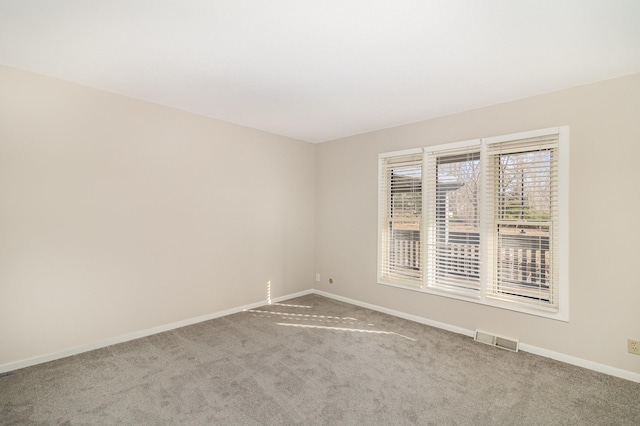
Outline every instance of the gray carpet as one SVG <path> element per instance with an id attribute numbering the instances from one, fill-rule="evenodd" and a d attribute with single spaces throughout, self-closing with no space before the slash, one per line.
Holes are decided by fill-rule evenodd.
<path id="1" fill-rule="evenodd" d="M 21 370 L 0 378 L 0 425 L 58 424 L 127 425 L 295 425 L 361 424 L 390 425 L 640 425 L 640 384 L 521 352 L 514 353 L 476 343 L 470 338 L 318 296 L 310 295 L 275 304 Z"/>

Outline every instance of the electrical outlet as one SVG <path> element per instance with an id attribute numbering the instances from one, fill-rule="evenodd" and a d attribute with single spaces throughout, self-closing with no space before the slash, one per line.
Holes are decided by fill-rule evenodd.
<path id="1" fill-rule="evenodd" d="M 640 340 L 628 339 L 628 352 L 634 354 L 640 355 Z"/>
<path id="2" fill-rule="evenodd" d="M 318 282 L 320 281 L 320 274 L 318 273 L 316 273 L 315 277 L 315 281 Z"/>

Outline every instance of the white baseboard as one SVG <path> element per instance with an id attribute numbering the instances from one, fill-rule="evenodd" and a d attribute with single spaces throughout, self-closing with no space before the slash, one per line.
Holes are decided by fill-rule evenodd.
<path id="1" fill-rule="evenodd" d="M 544 357 L 550 358 L 559 361 L 616 377 L 640 383 L 640 374 L 591 361 L 565 354 L 549 350 L 520 342 L 519 347 L 520 350 Z"/>
<path id="2" fill-rule="evenodd" d="M 39 364 L 67 357 L 113 345 L 164 332 L 213 319 L 237 313 L 245 310 L 252 309 L 268 304 L 269 300 L 264 300 L 258 302 L 238 307 L 212 313 L 151 328 L 79 346 L 58 352 L 33 357 L 26 359 L 0 365 L 0 374 Z M 270 300 L 271 303 L 275 303 L 293 298 L 311 294 L 313 290 L 307 290 L 275 298 Z"/>
<path id="3" fill-rule="evenodd" d="M 168 331 L 262 306 L 270 302 L 266 300 L 258 302 L 164 325 L 127 334 L 79 346 L 62 351 L 21 360 L 0 365 L 0 374 L 43 363 L 93 350 Z M 315 289 L 299 292 L 271 299 L 271 303 L 276 303 L 286 300 L 310 294 L 317 294 L 329 298 L 427 325 L 471 337 L 475 335 L 474 331 L 410 314 L 356 300 Z M 563 362 L 624 379 L 640 383 L 640 374 L 587 360 L 520 342 L 519 349 L 523 351 Z"/>
<path id="4" fill-rule="evenodd" d="M 520 342 L 519 346 L 519 350 L 566 363 L 624 379 L 640 383 L 640 374 L 572 356 Z M 468 336 L 473 337 L 475 332 L 470 330 L 418 316 L 371 304 L 314 289 L 313 293 L 336 300 L 384 313 L 427 325 Z"/>
<path id="5" fill-rule="evenodd" d="M 313 290 L 313 293 L 329 298 L 358 306 L 398 317 L 423 324 L 431 326 L 467 336 L 473 337 L 475 333 L 473 331 L 441 322 L 435 321 L 422 317 L 367 303 L 333 294 L 318 290 Z"/>

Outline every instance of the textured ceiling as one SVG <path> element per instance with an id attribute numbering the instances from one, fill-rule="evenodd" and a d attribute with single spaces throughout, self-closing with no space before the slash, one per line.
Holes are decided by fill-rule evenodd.
<path id="1" fill-rule="evenodd" d="M 421 1 L 395 0 L 111 0 L 57 1 L 0 0 L 0 63 L 306 141 L 320 142 L 634 73 L 640 72 L 640 0 L 443 0 Z"/>

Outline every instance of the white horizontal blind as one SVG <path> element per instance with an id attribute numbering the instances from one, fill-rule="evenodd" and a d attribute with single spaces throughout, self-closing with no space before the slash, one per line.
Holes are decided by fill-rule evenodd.
<path id="1" fill-rule="evenodd" d="M 427 150 L 425 178 L 427 236 L 426 240 L 427 260 L 427 285 L 433 288 L 470 295 L 479 295 L 480 287 L 480 149 L 479 142 L 460 147 L 433 151 Z"/>
<path id="2" fill-rule="evenodd" d="M 388 157 L 381 157 L 379 161 L 379 266 L 379 279 L 383 281 L 402 283 L 421 287 L 423 278 L 422 251 L 422 152 L 403 155 Z"/>
<path id="3" fill-rule="evenodd" d="M 548 310 L 556 311 L 558 307 L 558 241 L 556 229 L 559 221 L 558 202 L 558 134 L 552 134 L 529 138 L 487 144 L 487 155 L 485 207 L 491 214 L 486 235 L 492 235 L 488 253 L 491 275 L 487 290 L 487 296 Z"/>

